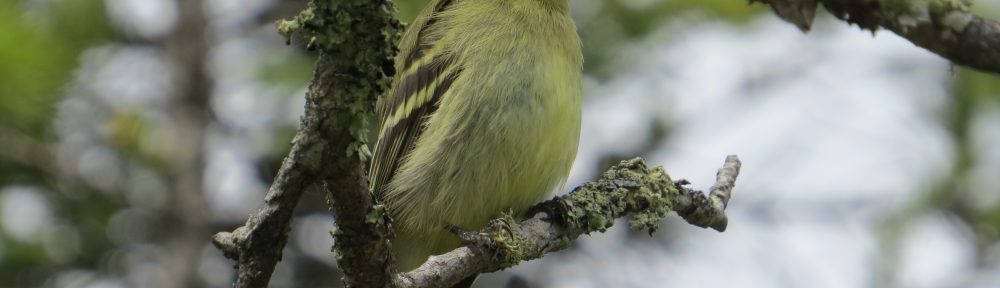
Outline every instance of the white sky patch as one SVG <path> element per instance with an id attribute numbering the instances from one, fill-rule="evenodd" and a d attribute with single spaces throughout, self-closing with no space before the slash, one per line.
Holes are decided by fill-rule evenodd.
<path id="1" fill-rule="evenodd" d="M 931 117 L 923 103 L 940 103 L 948 96 L 946 88 L 948 71 L 947 63 L 889 32 L 874 37 L 838 22 L 820 21 L 814 34 L 802 35 L 792 25 L 764 16 L 750 32 L 722 29 L 707 33 L 692 31 L 653 55 L 666 54 L 661 63 L 642 62 L 647 66 L 676 68 L 678 77 L 661 80 L 673 84 L 664 88 L 675 92 L 674 109 L 670 114 L 680 128 L 670 141 L 650 158 L 673 168 L 667 171 L 709 186 L 715 176 L 712 172 L 727 154 L 740 154 L 745 161 L 745 175 L 740 184 L 766 194 L 776 193 L 783 197 L 816 198 L 848 198 L 873 196 L 890 199 L 902 196 L 894 193 L 918 192 L 927 182 L 914 179 L 927 179 L 948 167 L 950 144 L 939 124 Z"/>
<path id="2" fill-rule="evenodd" d="M 232 260 L 227 259 L 221 254 L 217 248 L 210 244 L 206 243 L 199 261 L 198 273 L 202 280 L 210 287 L 228 287 L 232 285 L 232 281 L 236 276 L 236 272 L 233 268 Z"/>
<path id="3" fill-rule="evenodd" d="M 214 129 L 210 129 L 207 142 L 208 147 L 205 177 L 205 193 L 206 201 L 213 213 L 218 219 L 237 222 L 244 221 L 247 215 L 257 208 L 264 196 L 267 188 L 257 175 L 253 165 L 253 159 L 247 154 L 246 143 L 230 137 L 226 137 Z"/>
<path id="4" fill-rule="evenodd" d="M 174 81 L 170 67 L 162 52 L 157 48 L 134 45 L 130 46 L 108 44 L 88 49 L 81 54 L 80 58 L 81 64 L 76 74 L 76 82 L 81 83 L 91 89 L 93 94 L 103 100 L 103 104 L 115 107 L 151 106 L 156 107 L 166 103 Z"/>
<path id="5" fill-rule="evenodd" d="M 52 209 L 50 204 L 41 191 L 34 187 L 20 186 L 8 186 L 0 190 L 0 223 L 6 236 L 18 241 L 28 243 L 33 243 L 39 240 L 40 234 L 44 228 L 54 222 Z"/>
<path id="6" fill-rule="evenodd" d="M 178 20 L 178 8 L 175 0 L 106 0 L 109 16 L 119 28 L 127 33 L 147 38 L 152 38 L 161 37 L 172 31 L 176 25 Z"/>
<path id="7" fill-rule="evenodd" d="M 204 2 L 208 19 L 214 22 L 211 28 L 216 30 L 218 35 L 228 34 L 232 34 L 243 27 L 247 26 L 247 22 L 253 20 L 253 17 L 257 15 L 275 3 L 275 0 L 214 0 Z"/>
<path id="8" fill-rule="evenodd" d="M 335 260 L 330 250 L 334 243 L 330 233 L 334 228 L 334 220 L 332 216 L 324 213 L 318 213 L 302 216 L 294 220 L 294 224 L 293 233 L 290 240 L 306 255 L 318 261 L 326 263 L 332 266 L 335 265 Z"/>
<path id="9" fill-rule="evenodd" d="M 957 221 L 950 221 L 941 215 L 930 215 L 912 224 L 901 237 L 901 256 L 896 277 L 898 287 L 949 287 L 956 283 L 960 283 L 967 273 L 974 272 L 974 260 L 975 254 L 974 247 L 968 244 L 972 240 L 968 230 L 956 226 Z"/>

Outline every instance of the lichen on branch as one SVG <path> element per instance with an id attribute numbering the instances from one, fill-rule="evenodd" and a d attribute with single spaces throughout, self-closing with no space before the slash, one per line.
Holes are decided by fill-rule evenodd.
<path id="1" fill-rule="evenodd" d="M 971 2 L 967 0 L 751 0 L 751 2 L 761 2 L 770 5 L 778 16 L 787 21 L 794 24 L 804 31 L 808 31 L 812 23 L 818 3 L 822 3 L 826 10 L 839 19 L 873 32 L 883 29 L 889 30 L 919 46 L 939 55 L 957 64 L 989 72 L 1000 73 L 1000 32 L 1000 23 L 974 15 L 969 11 Z"/>
<path id="2" fill-rule="evenodd" d="M 468 245 L 443 255 L 432 257 L 415 271 L 395 273 L 390 253 L 391 221 L 369 191 L 364 170 L 368 153 L 365 141 L 371 129 L 376 100 L 388 87 L 393 68 L 392 59 L 402 26 L 396 19 L 394 6 L 387 0 L 313 0 L 298 17 L 278 23 L 279 30 L 291 41 L 305 40 L 307 48 L 320 51 L 316 67 L 306 95 L 305 111 L 292 146 L 264 200 L 264 206 L 249 217 L 245 225 L 230 232 L 220 232 L 213 237 L 213 242 L 228 257 L 237 261 L 238 277 L 235 287 L 266 287 L 276 263 L 280 260 L 295 206 L 305 189 L 319 188 L 325 192 L 336 221 L 334 256 L 345 275 L 344 284 L 348 287 L 444 287 L 473 274 L 494 271 L 568 247 L 579 235 L 608 229 L 618 218 L 631 215 L 630 226 L 653 231 L 661 218 L 671 211 L 676 211 L 691 223 L 725 223 L 724 207 L 734 183 L 721 186 L 729 190 L 706 198 L 702 193 L 678 186 L 659 167 L 651 169 L 640 159 L 624 161 L 597 180 L 583 186 L 567 196 L 554 199 L 543 204 L 551 212 L 534 214 L 528 220 L 518 221 L 511 215 L 492 221 L 486 229 L 468 234 L 480 237 L 466 237 Z M 732 157 L 737 169 L 728 171 L 733 182 L 738 172 L 738 160 Z"/>
<path id="3" fill-rule="evenodd" d="M 604 232 L 613 225 L 618 218 L 629 217 L 630 228 L 655 231 L 658 223 L 671 211 L 675 211 L 689 223 L 722 231 L 727 223 L 724 209 L 728 202 L 741 166 L 739 159 L 735 156 L 729 156 L 717 175 L 717 180 L 708 196 L 701 192 L 683 187 L 684 181 L 675 182 L 659 167 L 650 168 L 639 158 L 623 161 L 603 174 L 601 178 L 578 187 L 570 193 L 539 204 L 533 211 L 538 211 L 522 221 L 517 221 L 509 215 L 494 220 L 481 231 L 472 233 L 459 231 L 458 235 L 467 245 L 444 254 L 434 256 L 415 270 L 395 275 L 391 283 L 395 287 L 447 287 L 471 275 L 495 271 L 514 266 L 524 261 L 540 258 L 549 253 L 564 249 L 582 235 L 594 232 Z"/>
<path id="4" fill-rule="evenodd" d="M 647 229 L 651 233 L 656 230 L 658 223 L 672 210 L 673 200 L 677 197 L 678 191 L 670 178 L 660 167 L 648 168 L 642 159 L 637 158 L 631 160 L 623 161 L 603 174 L 599 180 L 587 183 L 577 188 L 568 195 L 557 199 L 567 203 L 561 204 L 570 208 L 565 212 L 566 222 L 574 226 L 569 228 L 603 232 L 614 224 L 615 219 L 632 213 L 629 223 L 632 229 Z"/>
<path id="5" fill-rule="evenodd" d="M 213 237 L 213 243 L 225 252 L 226 256 L 237 261 L 238 277 L 235 287 L 266 287 L 276 263 L 280 260 L 295 206 L 304 191 L 312 187 L 321 188 L 330 198 L 330 207 L 337 220 L 335 255 L 346 276 L 343 282 L 350 287 L 382 287 L 389 273 L 388 240 L 391 236 L 390 220 L 372 221 L 379 216 L 367 187 L 364 162 L 368 155 L 366 140 L 372 125 L 376 100 L 389 86 L 395 49 L 402 26 L 395 17 L 395 8 L 389 0 L 312 0 L 307 9 L 294 19 L 280 22 L 279 30 L 292 39 L 307 39 L 309 48 L 320 52 L 307 93 L 305 109 L 290 152 L 283 162 L 264 200 L 264 205 L 248 219 L 245 225 L 230 232 L 220 232 Z"/>

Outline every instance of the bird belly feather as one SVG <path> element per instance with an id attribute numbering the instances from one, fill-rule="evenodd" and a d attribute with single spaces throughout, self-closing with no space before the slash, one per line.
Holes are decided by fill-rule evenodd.
<path id="1" fill-rule="evenodd" d="M 453 225 L 471 230 L 481 229 L 490 220 L 508 211 L 518 215 L 562 187 L 567 178 L 577 150 L 582 106 L 579 41 L 574 30 L 566 31 L 566 24 L 554 25 L 543 23 L 560 31 L 523 31 L 492 29 L 474 42 L 455 48 L 463 70 L 442 99 L 436 112 L 428 116 L 423 133 L 411 152 L 404 157 L 389 186 L 385 200 L 395 221 L 397 237 L 393 244 L 400 270 L 407 271 L 425 261 L 427 256 L 442 253 L 458 247 L 458 238 L 444 230 L 445 225 Z M 529 41 L 539 36 L 527 37 L 518 33 L 550 33 L 567 39 L 537 43 Z"/>

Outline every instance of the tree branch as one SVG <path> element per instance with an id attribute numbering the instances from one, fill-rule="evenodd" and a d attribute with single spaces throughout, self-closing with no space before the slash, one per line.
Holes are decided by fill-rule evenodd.
<path id="1" fill-rule="evenodd" d="M 827 10 L 840 19 L 873 32 L 880 28 L 888 29 L 912 42 L 957 64 L 989 72 L 1000 73 L 1000 23 L 982 18 L 968 12 L 969 6 L 965 1 L 957 0 L 757 0 L 751 0 L 771 5 L 776 14 L 783 19 L 796 25 L 804 31 L 808 31 L 814 18 L 816 3 L 822 3 Z"/>
<path id="2" fill-rule="evenodd" d="M 368 191 L 363 163 L 369 155 L 365 141 L 371 126 L 376 99 L 388 87 L 396 44 L 402 25 L 395 19 L 395 7 L 387 0 L 340 0 L 335 1 L 311 1 L 308 8 L 293 20 L 279 22 L 279 30 L 288 37 L 300 37 L 308 41 L 308 48 L 320 51 L 313 78 L 308 89 L 305 111 L 291 149 L 266 196 L 264 206 L 250 217 L 245 225 L 230 232 L 222 232 L 213 236 L 213 242 L 229 258 L 237 260 L 238 279 L 234 287 L 266 287 L 286 241 L 294 208 L 303 192 L 315 184 L 327 191 L 337 223 L 334 252 L 345 275 L 346 286 L 383 287 L 389 260 L 388 254 L 389 220 L 373 207 L 374 200 Z"/>
<path id="3" fill-rule="evenodd" d="M 567 247 L 581 234 L 605 230 L 613 225 L 616 218 L 631 215 L 630 226 L 652 231 L 667 213 L 675 211 L 696 225 L 723 230 L 726 224 L 724 210 L 739 169 L 739 161 L 732 156 L 720 174 L 720 180 L 708 196 L 675 183 L 659 168 L 648 169 L 643 161 L 638 159 L 623 162 L 605 174 L 603 178 L 580 187 L 570 194 L 541 204 L 550 213 L 537 213 L 531 219 L 518 223 L 510 216 L 493 221 L 481 234 L 473 233 L 464 239 L 470 244 L 447 254 L 434 257 L 415 271 L 394 275 L 390 251 L 391 221 L 368 191 L 363 163 L 369 155 L 365 141 L 374 121 L 373 109 L 377 98 L 388 86 L 396 44 L 401 27 L 395 18 L 395 8 L 386 0 L 349 0 L 327 1 L 313 0 L 307 9 L 293 20 L 279 22 L 279 30 L 289 38 L 306 39 L 309 48 L 321 51 L 307 94 L 305 112 L 293 144 L 265 198 L 264 206 L 251 216 L 244 226 L 214 235 L 213 242 L 228 257 L 237 261 L 238 277 L 235 287 L 266 287 L 276 263 L 280 261 L 295 206 L 304 191 L 311 187 L 319 187 L 326 191 L 337 222 L 334 252 L 348 287 L 384 287 L 388 284 L 397 286 L 442 287 L 472 274 L 493 271 Z"/>
<path id="4" fill-rule="evenodd" d="M 741 164 L 736 156 L 729 156 L 717 175 L 717 180 L 709 195 L 683 187 L 686 181 L 672 182 L 668 175 L 659 167 L 649 169 L 642 159 L 623 161 L 603 174 L 602 178 L 579 187 L 569 194 L 540 204 L 548 212 L 535 214 L 530 218 L 519 223 L 509 216 L 492 221 L 485 229 L 475 235 L 460 235 L 468 244 L 445 254 L 430 257 L 428 261 L 413 271 L 398 274 L 391 280 L 394 287 L 447 287 L 471 275 L 495 271 L 513 266 L 520 262 L 540 258 L 546 254 L 566 248 L 580 235 L 598 231 L 602 232 L 611 227 L 617 218 L 630 216 L 629 224 L 634 229 L 647 229 L 651 234 L 659 221 L 671 211 L 675 211 L 691 224 L 723 231 L 727 222 L 724 209 L 730 198 Z"/>
<path id="5" fill-rule="evenodd" d="M 310 187 L 322 187 L 331 199 L 330 206 L 337 220 L 335 255 L 345 274 L 345 284 L 350 287 L 446 287 L 474 274 L 499 270 L 568 247 L 579 235 L 609 229 L 617 218 L 630 216 L 630 227 L 652 231 L 667 213 L 674 210 L 691 224 L 723 231 L 727 225 L 725 210 L 740 169 L 740 161 L 733 155 L 727 159 L 708 195 L 685 187 L 686 181 L 673 182 L 659 167 L 649 169 L 641 159 L 624 161 L 604 174 L 602 178 L 579 187 L 570 194 L 539 204 L 544 213 L 534 213 L 530 219 L 518 222 L 510 215 L 493 221 L 480 232 L 458 234 L 468 244 L 451 252 L 433 257 L 412 272 L 393 274 L 389 249 L 391 223 L 369 193 L 363 169 L 368 152 L 365 141 L 373 123 L 373 107 L 376 99 L 388 86 L 396 44 L 401 26 L 395 18 L 394 6 L 386 0 L 315 0 L 294 20 L 279 22 L 279 30 L 288 37 L 297 36 L 309 42 L 308 47 L 321 50 L 307 95 L 305 113 L 292 147 L 266 197 L 264 207 L 251 216 L 245 225 L 232 231 L 217 233 L 212 240 L 227 256 L 238 261 L 239 277 L 235 287 L 265 287 L 286 241 L 292 212 L 303 191 Z M 837 17 L 866 29 L 887 28 L 923 47 L 959 64 L 1000 74 L 1000 25 L 968 13 L 964 3 L 950 0 L 929 0 L 914 4 L 901 0 L 760 0 L 772 5 L 780 16 L 807 31 L 814 16 L 816 3 L 822 3 Z"/>

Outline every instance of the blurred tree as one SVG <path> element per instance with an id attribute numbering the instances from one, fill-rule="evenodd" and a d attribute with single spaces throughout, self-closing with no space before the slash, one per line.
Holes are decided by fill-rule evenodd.
<path id="1" fill-rule="evenodd" d="M 54 208 L 68 218 L 61 218 L 59 222 L 68 221 L 80 229 L 71 234 L 79 238 L 82 244 L 66 243 L 71 254 L 80 253 L 69 259 L 51 259 L 49 249 L 61 243 L 45 243 L 43 236 L 19 239 L 0 233 L 0 278 L 0 286 L 15 287 L 41 282 L 49 274 L 68 265 L 94 266 L 108 246 L 101 227 L 117 203 L 85 196 L 67 200 L 59 191 L 68 188 L 57 180 L 64 177 L 56 160 L 51 123 L 57 101 L 77 64 L 73 58 L 89 46 L 115 37 L 107 22 L 102 0 L 55 0 L 42 2 L 0 1 L 0 24 L 4 31 L 0 41 L 0 93 L 0 191 L 10 191 L 11 187 L 31 187 L 28 193 L 42 197 L 41 208 Z M 45 229 L 37 233 L 60 236 L 60 229 Z M 76 190 L 86 190 L 86 187 L 71 187 Z M 8 192 L 0 194 L 6 196 L 13 195 Z M 9 197 L 3 197 L 8 201 L 14 201 Z M 4 205 L 20 205 L 15 202 Z"/>

